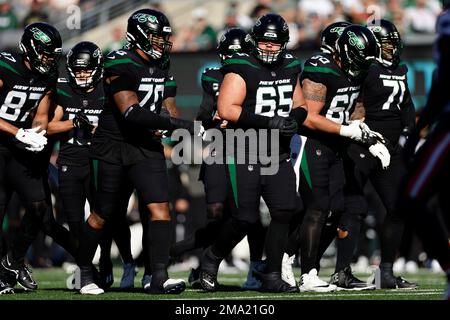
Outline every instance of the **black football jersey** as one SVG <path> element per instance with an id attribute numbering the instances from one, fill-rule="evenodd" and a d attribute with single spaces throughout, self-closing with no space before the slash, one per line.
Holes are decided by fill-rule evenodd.
<path id="1" fill-rule="evenodd" d="M 213 127 L 218 124 L 218 121 L 213 121 L 213 117 L 214 117 L 217 111 L 217 100 L 220 86 L 223 80 L 223 75 L 219 68 L 206 68 L 203 73 L 201 79 L 201 83 L 203 91 L 203 95 L 202 102 L 199 109 L 197 116 L 197 120 L 202 121 L 202 125 L 207 129 Z"/>
<path id="2" fill-rule="evenodd" d="M 387 69 L 378 63 L 374 63 L 370 68 L 367 76 L 364 82 L 362 94 L 365 111 L 365 121 L 371 129 L 381 133 L 392 142 L 397 142 L 404 127 L 408 127 L 413 128 L 414 124 L 415 116 L 414 106 L 411 97 L 407 82 L 407 67 L 404 63 L 400 63 L 395 69 Z"/>
<path id="3" fill-rule="evenodd" d="M 164 95 L 163 100 L 167 98 L 175 97 L 177 92 L 177 83 L 175 78 L 173 77 L 175 76 L 170 75 L 164 84 Z"/>
<path id="4" fill-rule="evenodd" d="M 128 123 L 115 104 L 109 84 L 104 81 L 104 87 L 106 100 L 104 111 L 99 118 L 99 125 L 94 136 L 92 151 L 95 157 L 123 164 L 130 164 L 149 157 L 163 157 L 163 147 L 159 139 L 153 139 L 154 131 Z M 113 77 L 119 77 L 126 81 L 128 87 L 123 90 L 136 92 L 141 107 L 159 114 L 161 110 L 163 100 L 166 96 L 164 92 L 166 87 L 177 87 L 172 77 L 157 64 L 151 61 L 146 61 L 135 52 L 125 49 L 111 52 L 106 58 L 104 80 Z M 121 142 L 120 149 L 112 144 L 114 142 Z"/>
<path id="5" fill-rule="evenodd" d="M 56 79 L 52 80 L 37 73 L 33 72 L 26 67 L 20 54 L 0 52 L 0 75 L 3 85 L 0 89 L 0 118 L 20 128 L 30 128 L 32 119 L 28 115 L 36 108 L 45 94 L 54 88 Z"/>
<path id="6" fill-rule="evenodd" d="M 97 126 L 99 117 L 103 110 L 104 99 L 103 85 L 101 81 L 91 92 L 87 92 L 75 89 L 71 86 L 66 78 L 59 78 L 57 83 L 55 103 L 63 109 L 63 116 L 62 120 L 74 119 L 75 115 L 80 111 L 84 112 L 93 126 Z M 60 149 L 57 163 L 69 165 L 86 165 L 89 161 L 89 146 L 91 143 L 92 133 L 82 128 L 73 128 L 72 130 L 63 133 L 59 135 L 60 141 Z"/>
<path id="7" fill-rule="evenodd" d="M 236 53 L 225 61 L 221 70 L 224 75 L 228 73 L 234 73 L 238 74 L 244 79 L 246 86 L 246 96 L 243 102 L 242 107 L 253 113 L 264 116 L 271 117 L 276 115 L 284 117 L 288 116 L 292 108 L 292 102 L 293 94 L 297 80 L 301 71 L 301 62 L 290 54 L 285 54 L 282 60 L 278 63 L 271 65 L 265 65 L 252 55 L 241 53 Z M 280 154 L 289 154 L 289 140 L 280 136 Z M 238 124 L 230 124 L 229 128 L 237 128 Z M 270 141 L 268 141 L 268 146 L 269 152 L 271 152 Z"/>
<path id="8" fill-rule="evenodd" d="M 349 80 L 348 78 L 339 67 L 331 55 L 321 53 L 313 56 L 306 61 L 300 78 L 301 84 L 306 79 L 314 82 L 323 84 L 326 88 L 326 97 L 325 104 L 320 112 L 320 114 L 337 123 L 344 125 L 348 124 L 351 115 L 354 110 L 360 91 L 360 84 Z M 308 137 L 313 138 L 327 144 L 332 145 L 339 141 L 343 141 L 337 135 L 329 134 L 313 130 L 309 130 L 303 127 L 302 134 Z"/>

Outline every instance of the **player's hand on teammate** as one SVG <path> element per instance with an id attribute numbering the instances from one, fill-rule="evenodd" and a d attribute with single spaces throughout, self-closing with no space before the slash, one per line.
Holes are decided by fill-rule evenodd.
<path id="1" fill-rule="evenodd" d="M 26 149 L 33 152 L 41 152 L 47 143 L 47 139 L 45 136 L 47 130 L 42 130 L 39 126 L 34 128 L 26 129 L 19 128 L 18 132 L 15 134 L 16 139 L 20 141 L 26 145 Z"/>
<path id="2" fill-rule="evenodd" d="M 294 119 L 290 117 L 285 117 L 275 116 L 269 119 L 269 128 L 272 129 L 278 129 L 283 136 L 287 136 L 290 137 L 297 133 L 298 129 L 298 125 L 295 119 Z"/>
<path id="3" fill-rule="evenodd" d="M 386 142 L 383 136 L 379 133 L 370 129 L 369 126 L 360 120 L 353 120 L 347 125 L 341 125 L 340 135 L 345 136 L 369 146 L 376 144 L 378 142 L 385 144 Z"/>

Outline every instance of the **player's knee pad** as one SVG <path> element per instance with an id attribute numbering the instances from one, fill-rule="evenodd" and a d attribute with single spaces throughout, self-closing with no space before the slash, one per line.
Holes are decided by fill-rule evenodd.
<path id="1" fill-rule="evenodd" d="M 273 209 L 275 210 L 271 210 L 270 214 L 272 219 L 281 223 L 289 223 L 291 220 L 294 214 L 295 210 L 277 209 Z"/>
<path id="2" fill-rule="evenodd" d="M 207 204 L 207 218 L 210 220 L 221 220 L 223 217 L 224 204 L 222 203 L 210 203 L 212 204 Z"/>

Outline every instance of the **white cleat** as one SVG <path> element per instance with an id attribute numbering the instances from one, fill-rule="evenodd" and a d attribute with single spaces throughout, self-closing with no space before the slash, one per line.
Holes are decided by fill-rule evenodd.
<path id="1" fill-rule="evenodd" d="M 333 292 L 337 290 L 337 286 L 324 281 L 319 278 L 318 275 L 317 271 L 314 267 L 308 274 L 303 274 L 300 279 L 300 291 L 303 292 L 318 292 L 320 293 Z"/>
<path id="2" fill-rule="evenodd" d="M 284 253 L 283 255 L 281 272 L 282 270 L 281 276 L 282 280 L 289 284 L 289 285 L 293 287 L 297 286 L 297 285 L 294 274 L 292 268 L 292 266 L 294 262 L 295 255 L 292 255 L 290 258 L 287 253 Z"/>
<path id="3" fill-rule="evenodd" d="M 90 284 L 84 286 L 80 289 L 80 293 L 86 295 L 96 295 L 103 294 L 104 292 L 104 290 L 100 288 L 94 283 L 90 283 Z"/>

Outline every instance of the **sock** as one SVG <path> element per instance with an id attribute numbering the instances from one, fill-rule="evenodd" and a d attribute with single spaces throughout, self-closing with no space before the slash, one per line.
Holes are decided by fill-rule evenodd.
<path id="1" fill-rule="evenodd" d="M 289 223 L 283 223 L 272 219 L 267 232 L 266 249 L 267 260 L 266 273 L 277 272 L 281 272 L 281 265 L 284 252 L 287 241 L 289 227 Z"/>
<path id="2" fill-rule="evenodd" d="M 322 229 L 325 222 L 326 217 L 326 213 L 319 210 L 307 209 L 303 222 L 300 228 L 300 236 L 301 258 L 301 268 L 302 274 L 309 273 L 310 270 L 316 267 L 316 259 L 321 236 Z"/>
<path id="3" fill-rule="evenodd" d="M 385 262 L 394 263 L 399 250 L 401 244 L 404 224 L 402 219 L 393 214 L 387 214 L 382 226 L 380 239 L 381 253 L 381 262 Z"/>
<path id="4" fill-rule="evenodd" d="M 95 229 L 90 226 L 86 221 L 83 225 L 83 233 L 80 239 L 80 245 L 77 260 L 79 267 L 91 267 L 92 261 L 100 239 L 103 233 L 103 229 Z"/>
<path id="5" fill-rule="evenodd" d="M 261 261 L 263 255 L 264 249 L 264 245 L 267 232 L 267 228 L 262 225 L 260 221 L 252 227 L 248 233 L 248 240 L 250 255 L 250 261 Z"/>
<path id="6" fill-rule="evenodd" d="M 117 246 L 122 259 L 123 263 L 134 263 L 134 260 L 132 256 L 131 249 L 131 234 L 127 219 L 124 217 L 119 221 L 114 221 L 113 224 L 113 231 L 112 229 L 113 238 Z"/>
<path id="7" fill-rule="evenodd" d="M 340 231 L 338 231 L 337 244 L 337 256 L 335 272 L 338 272 L 349 266 L 352 261 L 353 256 L 356 248 L 359 237 L 361 224 L 361 219 L 356 215 L 348 215 L 344 226 L 340 226 Z"/>
<path id="8" fill-rule="evenodd" d="M 150 257 L 152 271 L 153 273 L 158 272 L 162 270 L 166 270 L 169 262 L 169 251 L 172 239 L 173 227 L 171 221 L 166 221 L 158 220 L 156 221 L 149 221 L 148 228 L 148 234 L 149 248 L 150 250 L 148 254 Z"/>

